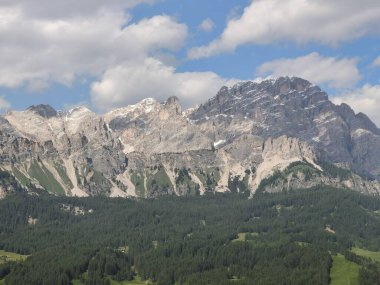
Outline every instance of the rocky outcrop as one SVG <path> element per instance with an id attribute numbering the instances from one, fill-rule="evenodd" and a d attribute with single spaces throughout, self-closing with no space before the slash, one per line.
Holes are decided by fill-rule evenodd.
<path id="1" fill-rule="evenodd" d="M 292 163 L 297 162 L 306 162 L 312 165 L 317 169 L 321 170 L 320 166 L 316 164 L 317 156 L 314 149 L 306 143 L 296 138 L 289 138 L 284 136 L 274 139 L 269 139 L 263 144 L 262 161 L 258 166 L 256 170 L 256 175 L 252 187 L 255 191 L 258 188 L 262 180 L 272 175 L 276 171 L 282 171 Z"/>

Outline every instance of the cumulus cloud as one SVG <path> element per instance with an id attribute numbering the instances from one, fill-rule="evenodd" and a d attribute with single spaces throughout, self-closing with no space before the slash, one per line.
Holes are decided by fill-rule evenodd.
<path id="1" fill-rule="evenodd" d="M 143 58 L 161 50 L 175 51 L 182 47 L 187 36 L 187 26 L 177 22 L 174 18 L 164 15 L 156 16 L 133 23 L 124 10 L 140 3 L 150 3 L 150 0 L 113 0 L 109 1 L 93 0 L 76 1 L 72 0 L 58 2 L 45 0 L 1 1 L 0 8 L 0 86 L 13 88 L 26 85 L 30 90 L 38 90 L 46 87 L 52 82 L 70 85 L 77 77 L 99 76 L 107 69 L 121 62 L 138 58 Z"/>
<path id="2" fill-rule="evenodd" d="M 110 108 L 135 102 L 147 97 L 154 97 L 160 101 L 176 94 L 186 106 L 190 106 L 214 95 L 228 81 L 211 72 L 177 72 L 175 68 L 177 61 L 173 53 L 183 47 L 188 34 L 186 25 L 167 15 L 159 15 L 134 22 L 128 12 L 129 8 L 142 3 L 152 4 L 156 0 L 112 0 L 108 1 L 98 0 L 70 0 L 58 2 L 49 0 L 22 0 L 18 1 L 2 0 L 0 4 L 0 87 L 16 88 L 25 87 L 32 92 L 46 89 L 52 83 L 59 83 L 69 86 L 74 82 L 82 82 L 90 79 L 95 81 L 91 84 L 91 104 L 100 110 L 106 110 Z M 200 26 L 205 31 L 212 31 L 214 24 L 211 19 L 206 19 Z M 0 98 L 0 108 L 8 108 L 7 102 Z"/>
<path id="3" fill-rule="evenodd" d="M 102 110 L 107 110 L 113 108 L 135 103 L 147 97 L 153 97 L 159 101 L 163 101 L 171 96 L 177 96 L 185 107 L 189 107 L 215 95 L 218 90 L 224 85 L 231 83 L 212 72 L 177 72 L 174 67 L 169 66 L 154 58 L 147 58 L 143 61 L 129 62 L 125 64 L 113 67 L 106 71 L 100 80 L 93 83 L 91 89 L 93 104 Z"/>
<path id="4" fill-rule="evenodd" d="M 309 80 L 317 84 L 327 84 L 334 88 L 345 88 L 353 86 L 361 78 L 357 65 L 357 59 L 347 58 L 324 57 L 315 52 L 305 56 L 289 59 L 280 59 L 264 63 L 258 67 L 258 71 L 259 75 L 277 77 L 287 75 L 301 77 Z"/>
<path id="5" fill-rule="evenodd" d="M 61 18 L 84 17 L 91 16 L 101 11 L 107 10 L 122 11 L 143 3 L 151 4 L 155 2 L 155 0 L 106 0 L 108 1 L 100 0 L 67 0 L 63 1 L 41 0 L 1 0 L 0 6 L 4 8 L 12 8 L 16 7 L 22 10 L 22 13 L 29 18 L 37 18 L 54 19 Z"/>
<path id="6" fill-rule="evenodd" d="M 380 56 L 379 56 L 373 61 L 372 65 L 376 67 L 380 67 Z"/>
<path id="7" fill-rule="evenodd" d="M 210 32 L 214 29 L 215 23 L 209 18 L 208 18 L 203 21 L 202 22 L 199 26 L 198 28 L 202 31 L 206 32 Z"/>
<path id="8" fill-rule="evenodd" d="M 345 103 L 349 105 L 357 112 L 361 112 L 369 116 L 379 128 L 380 126 L 380 85 L 370 85 L 366 84 L 362 88 L 331 98 L 334 103 L 337 104 Z"/>
<path id="9" fill-rule="evenodd" d="M 249 6 L 245 8 L 241 17 L 229 20 L 225 29 L 219 38 L 207 45 L 194 48 L 188 52 L 188 56 L 193 59 L 212 56 L 221 53 L 234 51 L 238 46 L 246 44 L 269 44 L 275 42 L 293 42 L 299 44 L 314 42 L 329 45 L 334 45 L 374 33 L 379 33 L 380 27 L 380 6 L 378 0 L 337 0 L 333 1 L 327 0 L 256 0 L 251 2 Z"/>

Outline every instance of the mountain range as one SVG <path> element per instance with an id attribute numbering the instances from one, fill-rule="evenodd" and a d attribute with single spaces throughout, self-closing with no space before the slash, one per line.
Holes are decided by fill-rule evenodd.
<path id="1" fill-rule="evenodd" d="M 48 105 L 31 106 L 26 111 L 10 111 L 0 118 L 0 165 L 1 171 L 0 196 L 18 190 L 33 191 L 39 188 L 57 195 L 81 196 L 102 195 L 113 197 L 138 197 L 151 198 L 167 194 L 184 195 L 194 195 L 217 192 L 243 192 L 251 195 L 258 191 L 277 192 L 286 189 L 309 188 L 320 185 L 349 188 L 366 194 L 375 195 L 380 194 L 380 129 L 363 113 L 356 114 L 347 104 L 335 105 L 330 101 L 327 94 L 317 86 L 301 78 L 282 77 L 256 83 L 251 81 L 241 82 L 231 87 L 222 87 L 216 95 L 201 105 L 184 111 L 177 97 L 171 97 L 161 104 L 150 97 L 137 104 L 113 110 L 103 115 L 99 115 L 85 107 L 80 107 L 67 111 L 57 111 Z"/>

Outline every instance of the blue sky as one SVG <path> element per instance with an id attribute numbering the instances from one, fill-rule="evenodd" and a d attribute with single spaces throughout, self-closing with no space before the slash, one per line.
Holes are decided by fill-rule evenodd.
<path id="1" fill-rule="evenodd" d="M 320 0 L 211 0 L 207 1 L 181 0 L 71 0 L 63 1 L 41 0 L 30 0 L 6 1 L 0 2 L 0 108 L 4 111 L 10 109 L 24 109 L 33 104 L 46 103 L 60 110 L 78 105 L 85 105 L 98 112 L 105 112 L 112 108 L 133 104 L 147 97 L 152 97 L 161 101 L 170 96 L 178 96 L 186 108 L 203 102 L 214 95 L 224 85 L 231 85 L 240 80 L 257 80 L 285 75 L 302 77 L 319 85 L 328 92 L 335 103 L 347 102 L 358 112 L 365 112 L 380 126 L 380 23 L 380 2 L 376 0 L 338 0 L 334 1 Z"/>

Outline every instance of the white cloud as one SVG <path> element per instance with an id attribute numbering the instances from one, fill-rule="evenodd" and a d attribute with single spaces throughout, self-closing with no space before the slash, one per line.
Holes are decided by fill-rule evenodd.
<path id="1" fill-rule="evenodd" d="M 129 62 L 125 64 L 113 67 L 106 71 L 100 81 L 93 83 L 91 88 L 93 104 L 102 110 L 107 110 L 113 108 L 135 103 L 147 97 L 153 97 L 162 102 L 171 96 L 177 96 L 185 107 L 192 106 L 197 103 L 203 102 L 207 99 L 215 95 L 218 90 L 224 85 L 230 83 L 213 72 L 176 72 L 175 68 L 166 65 L 154 58 L 148 58 L 143 61 Z"/>
<path id="2" fill-rule="evenodd" d="M 225 29 L 219 38 L 207 45 L 194 48 L 189 51 L 188 56 L 193 59 L 212 56 L 221 53 L 234 51 L 238 46 L 246 44 L 269 44 L 275 42 L 293 42 L 299 44 L 314 42 L 330 45 L 334 45 L 380 31 L 380 6 L 378 0 L 306 0 L 257 0 L 251 2 L 249 6 L 245 8 L 241 17 L 229 20 Z"/>
<path id="3" fill-rule="evenodd" d="M 210 32 L 214 29 L 215 25 L 215 23 L 209 18 L 208 18 L 203 21 L 202 22 L 199 26 L 199 29 L 202 31 L 206 32 Z"/>
<path id="4" fill-rule="evenodd" d="M 373 61 L 372 65 L 376 67 L 380 67 L 380 56 L 379 56 Z"/>
<path id="5" fill-rule="evenodd" d="M 287 75 L 301 77 L 311 81 L 317 84 L 327 84 L 334 88 L 345 88 L 353 86 L 361 78 L 357 65 L 357 59 L 340 58 L 330 57 L 324 57 L 315 52 L 304 56 L 291 59 L 280 59 L 268 62 L 263 64 L 258 67 L 258 71 L 259 75 L 269 75 L 273 77 L 278 77 Z"/>
<path id="6" fill-rule="evenodd" d="M 93 0 L 85 0 L 81 1 L 71 0 L 61 2 L 46 0 L 0 1 L 0 86 L 13 88 L 26 85 L 30 90 L 38 90 L 46 87 L 52 82 L 69 85 L 77 78 L 100 75 L 109 68 L 119 63 L 138 58 L 144 58 L 149 55 L 164 50 L 175 51 L 182 47 L 187 36 L 187 29 L 186 25 L 178 23 L 174 18 L 164 15 L 157 16 L 134 23 L 130 23 L 130 17 L 125 13 L 125 9 L 140 3 L 149 3 L 154 1 L 148 0 L 113 0 L 109 1 Z"/>
<path id="7" fill-rule="evenodd" d="M 380 85 L 370 85 L 366 84 L 361 88 L 342 95 L 331 98 L 334 103 L 337 104 L 345 103 L 349 105 L 357 112 L 361 112 L 369 116 L 379 128 L 380 124 Z"/>
<path id="8" fill-rule="evenodd" d="M 3 111 L 9 109 L 11 106 L 11 104 L 2 96 L 0 96 L 0 111 Z"/>
<path id="9" fill-rule="evenodd" d="M 227 84 L 226 80 L 211 72 L 177 72 L 174 66 L 178 62 L 172 53 L 182 48 L 187 37 L 187 26 L 166 15 L 155 16 L 133 23 L 127 9 L 141 3 L 152 3 L 156 0 L 112 0 L 108 1 L 98 0 L 69 0 L 60 2 L 48 0 L 1 0 L 0 5 L 0 87 L 16 88 L 21 86 L 35 92 L 47 88 L 51 83 L 56 82 L 70 86 L 75 80 L 81 82 L 97 78 L 91 85 L 91 103 L 100 110 L 106 110 L 110 108 L 135 102 L 147 97 L 154 97 L 162 101 L 174 95 L 179 97 L 185 106 L 190 106 L 214 95 L 222 85 Z M 209 18 L 202 23 L 203 30 L 211 31 L 214 24 Z"/>
<path id="10" fill-rule="evenodd" d="M 122 11 L 143 3 L 151 4 L 155 2 L 155 0 L 106 0 L 108 1 L 100 0 L 67 0 L 63 1 L 41 0 L 1 0 L 0 6 L 6 8 L 12 8 L 16 7 L 22 10 L 24 15 L 29 18 L 44 18 L 49 19 L 81 17 L 86 17 L 95 14 L 99 11 L 106 10 Z"/>

